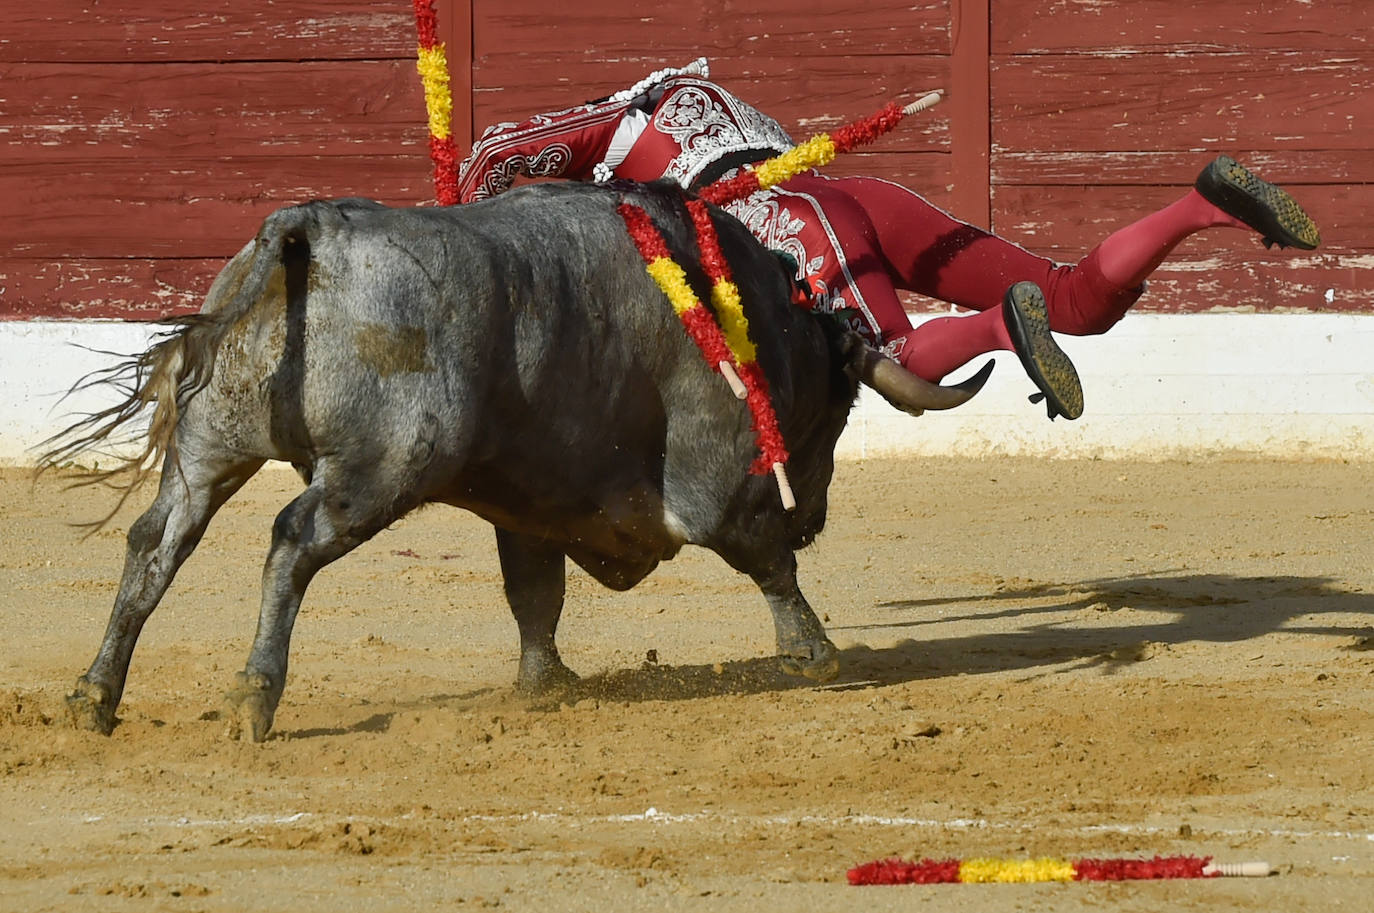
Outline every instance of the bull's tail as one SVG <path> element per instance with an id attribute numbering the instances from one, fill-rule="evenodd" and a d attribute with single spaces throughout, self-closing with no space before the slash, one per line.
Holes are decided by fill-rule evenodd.
<path id="1" fill-rule="evenodd" d="M 39 445 L 38 472 L 72 463 L 87 452 L 113 459 L 106 467 L 80 471 L 73 485 L 108 484 L 122 493 L 111 513 L 91 526 L 100 528 L 158 467 L 168 472 L 179 467 L 174 433 L 188 404 L 210 382 L 219 350 L 226 336 L 263 295 L 273 271 L 279 267 L 308 269 L 311 240 L 324 204 L 310 204 L 276 211 L 263 222 L 245 271 L 233 278 L 223 291 L 226 301 L 209 300 L 201 313 L 157 321 L 173 329 L 159 335 L 147 350 L 83 377 L 65 395 L 97 387 L 114 387 L 124 398 L 108 408 L 83 416 Z M 145 431 L 140 431 L 136 421 L 151 406 L 152 413 Z"/>

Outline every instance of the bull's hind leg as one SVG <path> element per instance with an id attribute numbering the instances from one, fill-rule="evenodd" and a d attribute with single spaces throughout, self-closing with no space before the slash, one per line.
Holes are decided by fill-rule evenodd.
<path id="1" fill-rule="evenodd" d="M 419 499 L 398 491 L 395 480 L 380 478 L 376 471 L 351 471 L 317 465 L 308 488 L 282 510 L 274 522 L 272 540 L 263 575 L 261 607 L 256 635 L 244 671 L 237 675 L 235 686 L 227 693 L 228 708 L 226 734 L 231 739 L 249 738 L 257 743 L 266 739 L 285 686 L 291 633 L 307 586 L 320 569 L 351 551 L 418 504 Z"/>
<path id="2" fill-rule="evenodd" d="M 564 601 L 566 573 L 566 556 L 562 550 L 539 539 L 496 528 L 496 538 L 507 600 L 517 623 L 520 639 L 520 655 L 517 688 L 525 693 L 539 693 L 565 686 L 577 680 L 577 676 L 562 662 L 555 644 L 555 636 Z"/>
<path id="3" fill-rule="evenodd" d="M 162 598 L 180 566 L 197 546 L 212 516 L 260 467 L 263 461 L 221 462 L 195 458 L 186 448 L 182 449 L 179 470 L 166 463 L 156 498 L 150 507 L 132 524 L 127 536 L 126 560 L 120 586 L 100 649 L 86 674 L 80 677 L 66 703 L 75 726 L 109 734 L 117 723 L 116 712 L 122 696 L 133 651 L 143 626 Z"/>

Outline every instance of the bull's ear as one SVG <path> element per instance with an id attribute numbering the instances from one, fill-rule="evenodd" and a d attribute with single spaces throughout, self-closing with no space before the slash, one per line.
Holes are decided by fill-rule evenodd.
<path id="1" fill-rule="evenodd" d="M 912 373 L 893 360 L 864 344 L 850 353 L 858 378 L 863 383 L 876 391 L 895 407 L 914 415 L 919 415 L 926 410 L 944 410 L 959 406 L 971 399 L 985 384 L 993 369 L 995 362 L 990 360 L 973 376 L 956 385 L 942 386 L 928 381 Z"/>
<path id="2" fill-rule="evenodd" d="M 770 248 L 769 251 L 781 264 L 785 272 L 794 277 L 796 276 L 800 269 L 800 265 L 794 255 L 784 250 Z"/>
<path id="3" fill-rule="evenodd" d="M 800 267 L 796 258 L 789 252 L 777 249 L 769 249 L 769 251 L 779 263 L 787 280 L 790 296 L 793 303 L 809 308 L 811 307 L 812 289 L 799 278 Z"/>

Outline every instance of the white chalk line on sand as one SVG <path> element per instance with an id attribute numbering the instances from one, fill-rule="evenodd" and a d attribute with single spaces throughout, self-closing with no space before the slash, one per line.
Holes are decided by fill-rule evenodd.
<path id="1" fill-rule="evenodd" d="M 836 816 L 808 815 L 745 815 L 711 812 L 668 813 L 652 807 L 643 812 L 614 815 L 579 815 L 562 812 L 529 812 L 500 815 L 470 815 L 444 820 L 490 824 L 549 823 L 572 827 L 606 824 L 650 823 L 657 825 L 708 823 L 761 826 L 886 827 L 954 830 L 993 830 L 1026 831 L 1043 829 L 1043 824 L 970 818 L 937 819 L 856 814 Z M 299 823 L 308 819 L 326 817 L 307 812 L 298 812 L 286 816 L 254 815 L 231 818 L 189 818 L 140 819 L 141 825 L 192 828 L 209 827 L 283 825 Z M 1230 837 L 1272 837 L 1298 839 L 1322 838 L 1374 842 L 1374 832 L 1256 828 L 1209 827 L 1199 823 L 1196 831 Z M 1070 826 L 1054 825 L 1058 830 L 1089 835 L 1106 833 L 1147 836 L 1177 833 L 1176 827 L 1136 824 L 1091 824 Z M 95 815 L 83 817 L 83 823 L 94 824 L 105 820 L 104 816 Z M 370 822 L 376 819 L 341 815 L 338 820 Z M 403 820 L 414 817 L 407 814 L 399 817 Z"/>

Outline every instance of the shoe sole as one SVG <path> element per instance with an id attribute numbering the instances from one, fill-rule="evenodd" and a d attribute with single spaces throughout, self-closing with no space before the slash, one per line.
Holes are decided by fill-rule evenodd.
<path id="1" fill-rule="evenodd" d="M 1051 419 L 1058 413 L 1071 421 L 1083 414 L 1083 395 L 1080 379 L 1071 361 L 1055 341 L 1050 331 L 1047 309 L 1042 291 L 1035 283 L 1027 281 L 1014 284 L 1006 293 L 1003 306 L 1004 318 L 1015 349 L 1028 375 L 1045 396 Z"/>
<path id="2" fill-rule="evenodd" d="M 1229 156 L 1219 156 L 1204 172 L 1195 186 L 1204 197 L 1230 215 L 1239 219 L 1262 234 L 1266 245 L 1276 244 L 1307 250 L 1315 249 L 1320 244 L 1320 233 L 1313 221 L 1296 201 L 1283 189 L 1260 178 Z"/>

